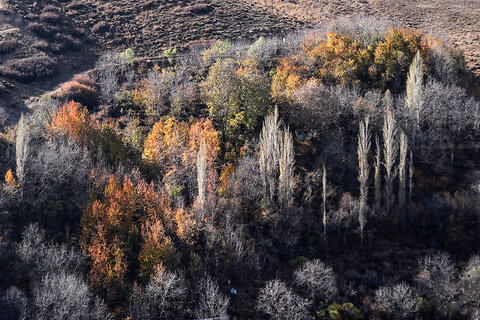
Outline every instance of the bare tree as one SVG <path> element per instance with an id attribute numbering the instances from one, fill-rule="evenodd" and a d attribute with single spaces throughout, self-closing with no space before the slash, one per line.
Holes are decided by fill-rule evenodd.
<path id="1" fill-rule="evenodd" d="M 317 259 L 315 260 L 307 261 L 294 273 L 295 283 L 306 290 L 312 298 L 330 299 L 331 301 L 338 294 L 338 290 L 335 275 L 332 268 L 328 266 L 321 261 Z"/>
<path id="2" fill-rule="evenodd" d="M 70 319 L 75 320 L 92 319 L 111 319 L 107 313 L 99 314 L 100 311 L 105 309 L 101 300 L 95 298 L 86 282 L 80 276 L 61 273 L 59 274 L 47 274 L 33 289 L 33 302 L 36 319 L 41 320 L 65 320 Z"/>
<path id="3" fill-rule="evenodd" d="M 387 102 L 387 107 L 385 111 L 383 129 L 384 151 L 384 166 L 386 170 L 385 173 L 385 188 L 384 192 L 385 198 L 385 204 L 386 212 L 389 214 L 394 202 L 393 187 L 393 182 L 397 173 L 395 166 L 398 154 L 398 144 L 397 129 L 394 112 L 391 108 L 391 104 Z M 387 101 L 390 99 L 386 93 Z"/>
<path id="4" fill-rule="evenodd" d="M 119 53 L 111 51 L 105 53 L 100 57 L 96 63 L 95 67 L 96 71 L 96 80 L 99 86 L 100 90 L 101 97 L 103 101 L 109 103 L 113 101 L 114 95 L 118 92 L 119 86 L 119 81 L 120 69 L 123 63 Z"/>
<path id="5" fill-rule="evenodd" d="M 451 315 L 456 310 L 455 297 L 458 292 L 458 288 L 456 280 L 456 269 L 448 254 L 444 253 L 438 253 L 440 254 L 428 255 L 422 258 L 418 261 L 419 273 L 416 278 L 416 281 L 419 286 L 420 291 L 436 309 L 440 316 L 447 317 Z"/>
<path id="6" fill-rule="evenodd" d="M 375 212 L 377 215 L 380 213 L 381 207 L 381 152 L 381 148 L 379 138 L 377 134 L 375 137 L 376 153 L 374 161 L 374 181 L 375 203 Z"/>
<path id="7" fill-rule="evenodd" d="M 65 272 L 81 274 L 87 265 L 84 257 L 80 251 L 74 248 L 70 248 L 63 244 L 48 243 L 43 230 L 39 228 L 38 224 L 32 224 L 26 227 L 22 235 L 22 240 L 18 246 L 16 252 L 20 259 L 27 265 L 31 279 L 41 278 L 47 274 Z"/>
<path id="8" fill-rule="evenodd" d="M 278 120 L 278 111 L 276 108 L 274 113 L 266 116 L 259 141 L 259 160 L 260 172 L 264 189 L 264 199 L 269 205 L 273 204 L 275 192 L 277 184 L 280 148 L 279 139 L 281 133 L 280 124 Z"/>
<path id="9" fill-rule="evenodd" d="M 409 163 L 409 202 L 410 202 L 412 198 L 413 186 L 414 186 L 413 182 L 414 168 L 413 156 L 413 152 L 414 151 L 410 150 Z"/>
<path id="10" fill-rule="evenodd" d="M 475 312 L 480 311 L 480 256 L 474 254 L 469 260 L 465 268 L 461 274 L 460 281 L 460 297 L 459 299 L 460 305 L 464 313 L 469 314 L 473 317 Z"/>
<path id="11" fill-rule="evenodd" d="M 151 279 L 145 287 L 135 287 L 130 300 L 130 316 L 134 319 L 143 319 L 147 320 L 164 319 L 170 319 L 182 317 L 183 307 L 185 297 L 187 290 L 183 278 L 175 272 L 170 272 L 161 265 L 157 268 Z"/>
<path id="12" fill-rule="evenodd" d="M 291 133 L 288 128 L 285 128 L 281 135 L 280 146 L 279 169 L 278 196 L 278 200 L 281 205 L 284 206 L 288 205 L 292 200 L 293 194 L 293 188 L 294 178 L 293 174 L 294 170 L 294 156 L 293 137 Z"/>
<path id="13" fill-rule="evenodd" d="M 197 157 L 197 172 L 198 194 L 198 200 L 201 207 L 203 209 L 205 203 L 206 189 L 206 152 L 205 141 L 203 140 L 202 139 Z"/>
<path id="14" fill-rule="evenodd" d="M 359 166 L 358 180 L 360 183 L 360 197 L 359 220 L 360 225 L 361 237 L 362 243 L 364 236 L 364 227 L 366 222 L 366 218 L 365 216 L 368 204 L 367 202 L 368 196 L 368 185 L 369 173 L 370 167 L 368 161 L 368 155 L 370 151 L 371 143 L 371 135 L 369 125 L 369 117 L 367 117 L 359 123 L 358 146 L 358 151 L 357 149 Z"/>
<path id="15" fill-rule="evenodd" d="M 27 319 L 28 312 L 27 305 L 27 299 L 25 295 L 21 290 L 16 287 L 11 287 L 3 293 L 0 297 L 0 308 L 2 315 L 2 319 L 9 320 L 23 320 Z"/>
<path id="16" fill-rule="evenodd" d="M 404 214 L 406 199 L 406 169 L 407 171 L 406 165 L 407 159 L 408 141 L 405 134 L 402 130 L 400 133 L 399 163 L 398 167 L 399 181 L 399 211 L 400 215 Z"/>
<path id="17" fill-rule="evenodd" d="M 394 285 L 381 287 L 375 291 L 375 300 L 381 312 L 387 315 L 391 319 L 410 319 L 419 309 L 419 305 L 416 300 L 416 297 L 412 288 L 407 283 L 402 283 Z"/>
<path id="18" fill-rule="evenodd" d="M 20 188 L 20 195 L 22 198 L 23 194 L 24 184 L 27 158 L 30 150 L 29 149 L 30 138 L 26 121 L 24 116 L 22 112 L 19 122 L 17 126 L 16 137 L 16 174 Z"/>
<path id="19" fill-rule="evenodd" d="M 227 315 L 227 310 L 229 303 L 229 298 L 220 292 L 218 285 L 207 275 L 204 275 L 197 284 L 197 294 L 196 305 L 194 311 L 194 316 L 198 318 L 213 318 Z"/>
<path id="20" fill-rule="evenodd" d="M 322 185 L 322 193 L 323 203 L 322 201 L 323 209 L 323 220 L 324 234 L 325 240 L 327 237 L 327 215 L 326 208 L 327 188 L 327 176 L 326 167 L 324 163 L 323 165 Z"/>
<path id="21" fill-rule="evenodd" d="M 273 280 L 266 283 L 266 285 L 260 290 L 257 301 L 257 309 L 268 315 L 272 320 L 298 320 L 313 319 L 313 317 L 308 314 L 308 309 L 311 304 L 311 302 L 299 296 L 290 289 L 280 280 Z"/>
<path id="22" fill-rule="evenodd" d="M 409 71 L 407 78 L 406 91 L 406 105 L 409 111 L 414 127 L 413 125 L 414 130 L 418 130 L 420 123 L 421 119 L 420 119 L 423 102 L 422 98 L 423 76 L 423 59 L 420 54 L 418 50 L 410 66 Z"/>

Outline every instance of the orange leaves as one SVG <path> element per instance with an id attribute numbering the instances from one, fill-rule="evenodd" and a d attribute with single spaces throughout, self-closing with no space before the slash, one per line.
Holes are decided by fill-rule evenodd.
<path id="1" fill-rule="evenodd" d="M 87 108 L 78 103 L 72 101 L 62 107 L 53 115 L 51 123 L 48 127 L 50 131 L 70 136 L 78 142 L 84 144 L 88 144 L 92 138 L 93 132 L 93 125 L 88 116 L 88 112 Z"/>
<path id="2" fill-rule="evenodd" d="M 281 59 L 279 65 L 273 78 L 272 87 L 272 96 L 277 99 L 284 97 L 290 98 L 296 89 L 303 85 L 309 72 L 307 67 L 303 65 L 295 58 L 286 57 Z"/>
<path id="3" fill-rule="evenodd" d="M 171 239 L 165 232 L 162 222 L 158 219 L 152 216 L 142 227 L 142 237 L 144 240 L 139 256 L 140 266 L 140 270 L 143 276 L 148 279 L 158 265 L 161 264 L 168 268 L 173 269 L 180 263 L 180 256 L 175 248 Z"/>
<path id="4" fill-rule="evenodd" d="M 205 141 L 206 153 L 206 161 L 212 163 L 217 160 L 218 152 L 220 151 L 220 147 L 219 134 L 215 129 L 211 120 L 209 119 L 201 119 L 194 122 L 191 126 L 189 130 L 189 134 L 188 151 L 184 155 L 184 160 L 190 165 L 194 163 L 196 159 L 202 140 Z"/>
<path id="5" fill-rule="evenodd" d="M 18 185 L 14 175 L 11 169 L 10 169 L 6 172 L 4 180 L 4 190 L 14 193 L 17 191 L 18 187 Z"/>
<path id="6" fill-rule="evenodd" d="M 72 100 L 80 103 L 87 106 L 92 106 L 96 103 L 98 91 L 96 86 L 95 81 L 86 75 L 77 75 L 72 80 L 61 85 L 60 89 L 57 94 L 57 97 L 62 100 Z"/>

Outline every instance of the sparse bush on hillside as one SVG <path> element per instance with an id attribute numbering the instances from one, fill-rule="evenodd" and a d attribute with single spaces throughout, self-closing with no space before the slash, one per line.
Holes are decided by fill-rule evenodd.
<path id="1" fill-rule="evenodd" d="M 6 54 L 11 52 L 15 50 L 19 45 L 19 43 L 17 40 L 13 39 L 8 39 L 10 40 L 6 40 L 0 41 L 0 55 Z"/>
<path id="2" fill-rule="evenodd" d="M 19 81 L 23 83 L 29 83 L 40 79 L 47 78 L 53 76 L 56 72 L 56 62 L 51 58 L 47 56 L 36 56 L 29 58 L 9 60 L 0 67 L 0 72 L 3 76 L 10 77 Z"/>

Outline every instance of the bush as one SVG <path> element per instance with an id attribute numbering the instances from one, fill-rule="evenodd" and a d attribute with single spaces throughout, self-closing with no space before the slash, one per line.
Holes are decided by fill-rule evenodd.
<path id="1" fill-rule="evenodd" d="M 96 23 L 91 29 L 93 33 L 102 33 L 107 31 L 108 29 L 108 24 L 103 21 Z"/>
<path id="2" fill-rule="evenodd" d="M 93 107 L 97 101 L 98 95 L 98 90 L 95 81 L 86 75 L 77 75 L 70 81 L 63 84 L 62 85 L 57 95 L 58 98 L 63 100 L 68 101 L 72 100 L 81 104 L 88 107 Z"/>
<path id="3" fill-rule="evenodd" d="M 0 73 L 4 76 L 12 78 L 17 80 L 23 83 L 30 83 L 37 80 L 53 76 L 56 72 L 56 61 L 51 58 L 47 56 L 35 56 L 28 58 L 11 60 L 0 66 Z"/>
<path id="4" fill-rule="evenodd" d="M 197 3 L 197 4 L 189 6 L 188 9 L 191 13 L 198 14 L 202 14 L 207 13 L 213 10 L 213 8 L 211 5 L 204 3 Z"/>
<path id="5" fill-rule="evenodd" d="M 0 298 L 0 308 L 2 315 L 2 319 L 7 320 L 25 320 L 27 317 L 27 300 L 24 293 L 16 287 L 10 287 Z"/>
<path id="6" fill-rule="evenodd" d="M 407 319 L 411 317 L 419 310 L 419 306 L 412 288 L 405 283 L 401 283 L 393 286 L 381 287 L 375 291 L 375 300 L 381 312 L 393 319 Z"/>
<path id="7" fill-rule="evenodd" d="M 13 39 L 8 39 L 10 40 L 6 40 L 0 41 L 0 55 L 1 55 L 12 52 L 13 51 L 18 47 L 19 43 L 18 41 Z"/>
<path id="8" fill-rule="evenodd" d="M 338 291 L 336 281 L 336 277 L 331 267 L 327 266 L 322 261 L 318 260 L 307 261 L 294 273 L 295 283 L 306 290 L 311 297 L 318 298 L 332 299 L 337 295 Z"/>

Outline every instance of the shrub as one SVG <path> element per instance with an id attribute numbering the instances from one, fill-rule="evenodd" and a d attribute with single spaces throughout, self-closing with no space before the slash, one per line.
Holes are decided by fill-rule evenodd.
<path id="1" fill-rule="evenodd" d="M 204 3 L 198 3 L 188 7 L 188 9 L 191 13 L 196 14 L 202 14 L 207 13 L 213 10 L 213 8 L 211 5 Z"/>
<path id="2" fill-rule="evenodd" d="M 0 309 L 2 313 L 2 319 L 7 320 L 23 320 L 27 319 L 28 310 L 27 309 L 27 299 L 25 295 L 22 291 L 15 287 L 11 287 L 5 292 L 0 296 Z"/>
<path id="3" fill-rule="evenodd" d="M 8 39 L 10 40 L 6 40 L 0 41 L 0 55 L 1 55 L 12 52 L 13 51 L 18 47 L 19 43 L 18 41 L 13 39 Z"/>
<path id="4" fill-rule="evenodd" d="M 405 283 L 401 283 L 393 286 L 381 287 L 375 291 L 375 300 L 381 312 L 387 315 L 392 319 L 406 319 L 410 318 L 419 310 L 419 306 L 412 288 Z"/>
<path id="5" fill-rule="evenodd" d="M 308 312 L 308 309 L 311 303 L 309 300 L 303 299 L 286 286 L 281 280 L 273 280 L 266 283 L 266 285 L 260 290 L 257 301 L 257 309 L 268 315 L 272 320 L 297 320 L 312 319 Z"/>
<path id="6" fill-rule="evenodd" d="M 23 83 L 29 83 L 40 79 L 49 77 L 53 76 L 56 72 L 56 61 L 51 58 L 47 56 L 35 56 L 29 58 L 10 60 L 3 64 L 0 68 L 0 72 L 3 76 L 10 77 L 19 81 Z"/>
<path id="7" fill-rule="evenodd" d="M 90 107 L 94 106 L 97 100 L 98 94 L 97 87 L 95 81 L 86 75 L 77 75 L 72 80 L 61 85 L 61 87 L 56 96 L 61 100 L 68 101 L 72 100 L 81 104 L 85 106 Z"/>
<path id="8" fill-rule="evenodd" d="M 328 266 L 318 259 L 305 262 L 299 269 L 294 272 L 295 283 L 306 290 L 312 298 L 313 297 L 331 299 L 337 295 L 338 291 L 336 281 L 336 277 L 331 267 Z"/>
<path id="9" fill-rule="evenodd" d="M 40 20 L 50 24 L 56 24 L 62 22 L 63 19 L 62 18 L 57 12 L 51 11 L 43 11 L 39 16 L 39 18 Z"/>
<path id="10" fill-rule="evenodd" d="M 56 34 L 61 32 L 62 31 L 61 27 L 57 26 L 53 26 L 48 24 L 44 22 L 32 22 L 28 24 L 28 29 L 30 29 L 34 34 L 43 39 L 50 40 L 50 41 L 55 39 Z"/>
<path id="11" fill-rule="evenodd" d="M 106 22 L 102 21 L 97 23 L 91 29 L 93 33 L 102 33 L 107 31 L 108 29 L 108 24 Z"/>

